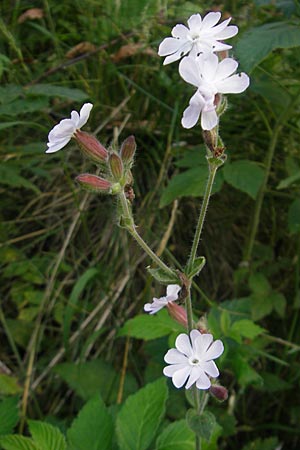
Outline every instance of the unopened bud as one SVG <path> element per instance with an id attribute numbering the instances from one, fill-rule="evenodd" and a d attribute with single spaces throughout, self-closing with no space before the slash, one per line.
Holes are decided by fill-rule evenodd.
<path id="1" fill-rule="evenodd" d="M 109 156 L 109 164 L 112 176 L 113 176 L 116 181 L 118 181 L 122 178 L 123 174 L 123 164 L 121 158 L 115 153 L 111 153 Z"/>
<path id="2" fill-rule="evenodd" d="M 74 136 L 83 154 L 90 159 L 96 163 L 101 164 L 105 163 L 107 161 L 108 153 L 104 146 L 92 135 L 88 134 L 88 133 L 77 130 Z"/>
<path id="3" fill-rule="evenodd" d="M 203 134 L 204 142 L 211 152 L 214 152 L 217 142 L 217 134 L 215 130 L 213 129 L 211 130 L 203 130 Z"/>
<path id="4" fill-rule="evenodd" d="M 217 400 L 221 401 L 224 401 L 228 399 L 228 391 L 224 386 L 218 385 L 211 385 L 209 391 L 213 397 L 214 396 Z"/>
<path id="5" fill-rule="evenodd" d="M 167 305 L 168 311 L 171 317 L 179 323 L 186 327 L 187 327 L 188 323 L 186 310 L 181 306 L 174 302 L 168 302 Z"/>
<path id="6" fill-rule="evenodd" d="M 136 148 L 136 144 L 135 137 L 132 135 L 125 139 L 121 146 L 120 153 L 120 155 L 124 164 L 129 165 L 133 162 L 133 159 L 135 154 Z"/>
<path id="7" fill-rule="evenodd" d="M 100 193 L 109 193 L 111 192 L 112 184 L 111 182 L 98 176 L 91 174 L 80 174 L 80 175 L 76 177 L 76 181 L 79 183 L 82 188 L 91 192 Z"/>

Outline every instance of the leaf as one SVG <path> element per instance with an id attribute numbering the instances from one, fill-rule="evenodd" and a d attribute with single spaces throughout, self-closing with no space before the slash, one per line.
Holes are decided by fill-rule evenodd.
<path id="1" fill-rule="evenodd" d="M 268 295 L 271 291 L 271 287 L 267 279 L 263 274 L 259 273 L 255 273 L 250 276 L 249 281 L 249 286 L 252 291 L 255 295 L 261 296 L 262 298 Z"/>
<path id="2" fill-rule="evenodd" d="M 272 312 L 273 306 L 273 302 L 271 296 L 252 295 L 254 296 L 251 296 L 251 315 L 253 320 L 255 321 L 259 320 L 268 315 Z"/>
<path id="3" fill-rule="evenodd" d="M 292 175 L 280 181 L 280 182 L 277 187 L 277 189 L 283 189 L 287 188 L 294 183 L 299 180 L 300 180 L 300 170 L 299 172 Z"/>
<path id="4" fill-rule="evenodd" d="M 187 425 L 186 420 L 181 420 L 170 424 L 163 431 L 159 436 L 156 442 L 156 450 L 195 450 L 195 435 L 191 429 Z"/>
<path id="5" fill-rule="evenodd" d="M 169 317 L 167 311 L 163 310 L 157 314 L 153 315 L 146 314 L 137 316 L 132 319 L 128 320 L 124 325 L 119 331 L 118 336 L 130 336 L 135 338 L 140 339 L 148 340 L 155 339 L 168 335 L 173 332 L 183 332 L 186 330 L 182 326 Z"/>
<path id="6" fill-rule="evenodd" d="M 239 190 L 243 192 L 248 194 L 252 199 L 255 199 L 261 186 L 264 176 L 264 172 L 262 168 L 256 163 L 252 161 L 246 160 L 242 160 L 238 161 L 235 161 L 225 165 L 224 168 L 224 178 L 227 183 Z"/>
<path id="7" fill-rule="evenodd" d="M 150 267 L 147 267 L 148 272 L 150 273 L 152 277 L 160 283 L 165 285 L 172 284 L 176 284 L 180 283 L 180 281 L 178 275 L 174 271 L 173 277 L 168 273 L 159 268 L 154 269 Z"/>
<path id="8" fill-rule="evenodd" d="M 4 450 L 40 450 L 35 444 L 31 438 L 26 437 L 18 435 L 5 435 L 7 436 L 0 437 L 0 444 Z"/>
<path id="9" fill-rule="evenodd" d="M 207 441 L 209 441 L 213 433 L 216 426 L 216 420 L 215 416 L 211 413 L 205 410 L 200 416 L 194 409 L 190 409 L 187 413 L 187 422 L 189 426 L 199 437 L 203 438 Z"/>
<path id="10" fill-rule="evenodd" d="M 263 439 L 259 438 L 249 443 L 245 446 L 243 446 L 242 450 L 276 450 L 281 448 L 277 437 L 269 437 L 271 438 Z"/>
<path id="11" fill-rule="evenodd" d="M 60 86 L 57 86 L 49 84 L 36 84 L 25 88 L 26 94 L 33 95 L 50 97 L 54 97 L 67 98 L 67 99 L 80 102 L 85 100 L 88 96 L 86 93 L 79 89 L 73 88 L 68 88 Z"/>
<path id="12" fill-rule="evenodd" d="M 207 166 L 199 166 L 188 170 L 176 175 L 172 178 L 167 186 L 163 191 L 160 201 L 160 207 L 164 207 L 176 199 L 185 196 L 192 196 L 196 197 L 203 196 L 204 194 L 208 177 L 208 170 Z M 217 172 L 213 188 L 212 193 L 216 193 L 221 189 L 223 182 L 223 178 L 221 172 Z"/>
<path id="13" fill-rule="evenodd" d="M 45 109 L 49 107 L 49 102 L 48 98 L 44 97 L 39 97 L 41 98 L 35 97 L 37 98 L 21 98 L 17 99 L 10 103 L 1 105 L 0 108 L 0 115 L 6 116 L 10 116 L 14 117 L 20 115 L 28 114 L 40 111 Z"/>
<path id="14" fill-rule="evenodd" d="M 85 405 L 79 413 L 77 417 L 73 422 L 67 433 L 68 443 L 68 450 L 111 450 L 112 446 L 113 428 L 113 422 L 111 417 L 100 396 L 96 396 Z"/>
<path id="15" fill-rule="evenodd" d="M 32 190 L 36 193 L 40 193 L 40 191 L 34 184 L 24 177 L 19 174 L 20 168 L 12 164 L 6 163 L 2 163 L 0 166 L 0 184 L 8 185 L 9 186 L 19 188 L 24 188 Z"/>
<path id="16" fill-rule="evenodd" d="M 18 407 L 19 397 L 11 397 L 5 399 L 0 402 L 0 435 L 3 435 L 11 433 L 17 424 L 19 420 L 19 411 Z"/>
<path id="17" fill-rule="evenodd" d="M 294 234 L 300 232 L 300 199 L 296 199 L 290 204 L 288 212 L 288 225 L 290 233 Z"/>
<path id="18" fill-rule="evenodd" d="M 249 339 L 253 339 L 264 332 L 266 331 L 261 327 L 257 325 L 252 321 L 247 319 L 246 319 L 235 321 L 230 330 L 230 334 L 229 335 L 233 337 L 233 339 L 237 340 L 237 342 L 241 342 L 241 339 L 236 338 L 235 336 L 240 337 L 248 338 Z"/>
<path id="19" fill-rule="evenodd" d="M 22 389 L 18 382 L 18 380 L 14 377 L 10 375 L 0 373 L 0 394 L 9 395 L 13 395 L 22 392 Z"/>
<path id="20" fill-rule="evenodd" d="M 236 377 L 239 383 L 243 388 L 249 385 L 262 385 L 263 381 L 261 377 L 249 364 L 244 357 L 239 354 L 234 354 L 231 361 L 232 367 Z"/>
<path id="21" fill-rule="evenodd" d="M 156 432 L 165 413 L 165 405 L 168 393 L 165 379 L 160 379 L 149 384 L 127 399 L 117 417 L 116 427 L 118 442 L 120 450 L 145 450 L 149 447 L 155 436 Z"/>
<path id="22" fill-rule="evenodd" d="M 274 291 L 273 291 L 270 297 L 272 302 L 273 308 L 278 314 L 281 318 L 284 318 L 285 314 L 286 306 L 286 300 L 285 296 L 281 293 Z"/>
<path id="23" fill-rule="evenodd" d="M 206 262 L 206 261 L 205 257 L 201 257 L 203 256 L 195 258 L 194 262 L 192 266 L 189 265 L 186 270 L 186 274 L 189 279 L 193 278 L 194 276 L 198 275 L 203 268 Z"/>
<path id="24" fill-rule="evenodd" d="M 66 441 L 64 436 L 58 428 L 52 425 L 45 422 L 33 420 L 28 420 L 29 429 L 33 439 L 39 450 L 66 450 Z"/>
<path id="25" fill-rule="evenodd" d="M 268 23 L 258 27 L 253 28 L 244 33 L 237 43 L 235 52 L 238 59 L 243 70 L 250 72 L 275 49 L 280 48 L 285 48 L 296 47 L 300 45 L 300 30 L 298 24 L 294 24 L 285 22 L 274 22 L 272 23 Z"/>

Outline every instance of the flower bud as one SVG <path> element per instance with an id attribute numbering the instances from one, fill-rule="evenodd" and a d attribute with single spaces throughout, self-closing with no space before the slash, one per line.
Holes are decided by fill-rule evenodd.
<path id="1" fill-rule="evenodd" d="M 188 323 L 186 310 L 181 306 L 174 302 L 168 302 L 167 305 L 168 311 L 171 317 L 179 323 L 186 327 L 187 327 Z"/>
<path id="2" fill-rule="evenodd" d="M 132 135 L 125 139 L 121 146 L 120 153 L 120 155 L 124 164 L 130 165 L 133 161 L 136 149 L 136 144 L 135 137 Z"/>
<path id="3" fill-rule="evenodd" d="M 215 146 L 216 148 L 217 138 L 217 134 L 214 128 L 211 130 L 203 130 L 203 138 L 206 145 L 212 153 L 213 151 L 214 153 Z"/>
<path id="4" fill-rule="evenodd" d="M 211 385 L 210 389 L 209 390 L 210 394 L 220 401 L 224 401 L 228 399 L 228 391 L 224 386 L 218 385 Z"/>
<path id="5" fill-rule="evenodd" d="M 76 181 L 79 183 L 82 188 L 91 192 L 100 193 L 109 193 L 111 192 L 112 184 L 111 182 L 98 176 L 91 174 L 85 173 L 87 174 L 80 174 L 80 175 L 76 177 Z"/>
<path id="6" fill-rule="evenodd" d="M 107 161 L 108 153 L 104 146 L 92 135 L 88 134 L 88 133 L 77 130 L 74 136 L 83 154 L 91 160 L 98 164 L 102 164 Z"/>
<path id="7" fill-rule="evenodd" d="M 109 156 L 109 164 L 112 176 L 113 176 L 116 181 L 118 181 L 122 178 L 123 174 L 123 164 L 121 158 L 115 153 L 111 153 Z"/>

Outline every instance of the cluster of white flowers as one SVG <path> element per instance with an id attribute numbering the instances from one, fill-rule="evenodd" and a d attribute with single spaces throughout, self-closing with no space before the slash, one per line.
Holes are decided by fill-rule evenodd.
<path id="1" fill-rule="evenodd" d="M 215 53 L 233 48 L 231 46 L 220 41 L 233 37 L 238 33 L 238 27 L 229 25 L 231 17 L 217 25 L 221 17 L 221 12 L 210 12 L 202 19 L 200 14 L 192 15 L 187 21 L 188 27 L 182 24 L 177 24 L 172 30 L 172 37 L 165 38 L 160 44 L 158 52 L 159 56 L 165 56 L 164 65 L 178 60 L 184 56 L 179 65 L 179 73 L 184 80 L 197 88 L 196 92 L 190 100 L 189 105 L 184 112 L 182 120 L 183 127 L 190 128 L 197 124 L 201 113 L 201 126 L 203 130 L 211 130 L 217 126 L 218 122 L 217 105 L 220 101 L 218 94 L 241 93 L 249 86 L 249 78 L 245 73 L 234 74 L 238 66 L 237 62 L 231 58 L 226 58 L 220 61 Z"/>

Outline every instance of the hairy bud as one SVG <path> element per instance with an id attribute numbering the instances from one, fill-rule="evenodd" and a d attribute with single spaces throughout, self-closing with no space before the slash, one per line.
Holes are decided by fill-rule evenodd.
<path id="1" fill-rule="evenodd" d="M 224 386 L 218 385 L 211 385 L 210 389 L 209 390 L 210 394 L 220 401 L 224 401 L 228 399 L 228 391 Z"/>
<path id="2" fill-rule="evenodd" d="M 186 327 L 188 323 L 186 310 L 181 306 L 174 302 L 168 302 L 167 304 L 167 308 L 169 313 L 171 317 L 179 323 Z"/>
<path id="3" fill-rule="evenodd" d="M 112 176 L 113 176 L 116 181 L 118 181 L 122 178 L 123 174 L 123 164 L 121 158 L 115 153 L 111 153 L 109 156 L 109 164 Z"/>
<path id="4" fill-rule="evenodd" d="M 91 160 L 98 164 L 106 163 L 108 157 L 108 153 L 104 146 L 92 135 L 88 134 L 88 133 L 77 130 L 74 136 L 83 154 Z"/>
<path id="5" fill-rule="evenodd" d="M 136 144 L 135 137 L 132 135 L 125 139 L 121 146 L 120 153 L 120 155 L 124 164 L 129 165 L 133 162 L 133 159 L 135 154 L 136 148 Z"/>
<path id="6" fill-rule="evenodd" d="M 100 193 L 110 193 L 112 188 L 112 183 L 109 181 L 105 179 L 95 175 L 86 173 L 87 174 L 80 174 L 80 175 L 76 177 L 76 181 L 79 183 L 82 188 L 91 192 Z"/>

